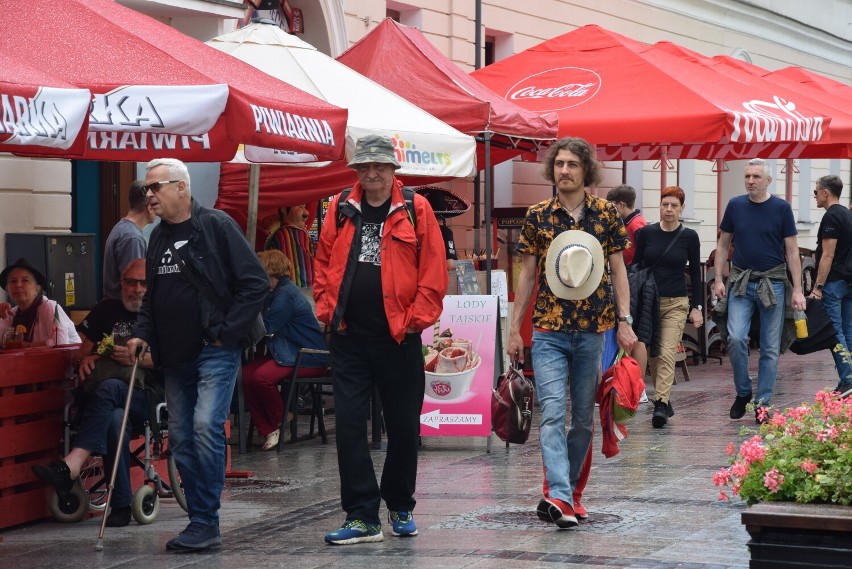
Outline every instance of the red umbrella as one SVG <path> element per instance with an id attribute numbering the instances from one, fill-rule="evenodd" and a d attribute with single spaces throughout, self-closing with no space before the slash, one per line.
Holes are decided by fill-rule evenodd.
<path id="1" fill-rule="evenodd" d="M 95 96 L 89 127 L 89 142 L 84 159 L 144 161 L 163 154 L 191 161 L 219 161 L 232 159 L 239 143 L 305 155 L 293 159 L 339 159 L 343 153 L 347 111 L 324 102 L 142 14 L 108 0 L 28 0 L 0 12 L 0 50 L 16 60 L 30 62 L 44 72 L 91 91 Z"/>
<path id="2" fill-rule="evenodd" d="M 826 140 L 830 118 L 803 106 L 792 112 L 780 105 L 755 109 L 748 104 L 754 100 L 773 101 L 771 93 L 721 76 L 715 72 L 594 25 L 589 25 L 552 39 L 472 73 L 473 77 L 522 106 L 541 112 L 556 111 L 559 116 L 560 135 L 580 136 L 597 145 L 599 156 L 608 160 L 657 159 L 667 154 L 671 158 L 732 158 L 760 156 L 782 147 L 787 155 L 797 155 L 806 144 Z"/>
<path id="3" fill-rule="evenodd" d="M 841 158 L 852 157 L 852 111 L 848 102 L 843 102 L 829 93 L 815 90 L 805 85 L 774 76 L 768 70 L 729 56 L 716 56 L 711 58 L 670 42 L 657 42 L 652 48 L 669 53 L 717 72 L 725 76 L 761 89 L 773 94 L 773 101 L 749 101 L 754 108 L 769 105 L 775 106 L 775 101 L 783 101 L 788 104 L 792 101 L 832 117 L 828 131 L 828 141 L 804 145 L 798 156 L 804 158 Z"/>
<path id="4" fill-rule="evenodd" d="M 555 115 L 532 112 L 505 99 L 466 73 L 425 38 L 420 29 L 402 25 L 388 18 L 338 57 L 339 61 L 363 74 L 463 132 L 481 136 L 490 132 L 492 149 L 491 164 L 497 164 L 527 151 L 537 151 L 540 147 L 551 144 L 556 139 L 557 123 Z M 479 166 L 486 164 L 480 143 L 478 161 Z"/>
<path id="5" fill-rule="evenodd" d="M 75 88 L 66 82 L 56 79 L 0 52 L 0 142 L 0 152 L 32 152 L 72 154 L 82 154 L 92 96 L 88 90 Z"/>
<path id="6" fill-rule="evenodd" d="M 792 66 L 768 73 L 770 77 L 781 77 L 807 85 L 838 96 L 845 97 L 848 106 L 849 101 L 852 100 L 852 86 L 843 83 L 803 68 Z"/>

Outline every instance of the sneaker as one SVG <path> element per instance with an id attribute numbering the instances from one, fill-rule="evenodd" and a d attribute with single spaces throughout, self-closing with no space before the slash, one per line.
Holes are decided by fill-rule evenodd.
<path id="1" fill-rule="evenodd" d="M 769 416 L 769 411 L 767 407 L 760 406 L 755 409 L 755 420 L 758 425 L 761 425 L 769 422 L 770 417 Z"/>
<path id="2" fill-rule="evenodd" d="M 648 403 L 649 401 L 649 399 L 646 392 L 643 390 L 639 401 L 641 402 L 639 403 Z"/>
<path id="3" fill-rule="evenodd" d="M 390 511 L 388 514 L 388 519 L 392 526 L 392 535 L 399 537 L 406 537 L 419 535 L 413 519 L 413 513 L 410 511 Z"/>
<path id="4" fill-rule="evenodd" d="M 554 523 L 561 529 L 569 529 L 577 526 L 578 522 L 573 508 L 568 504 L 561 500 L 553 498 L 543 498 L 540 502 L 537 508 L 537 517 L 543 521 Z"/>
<path id="5" fill-rule="evenodd" d="M 201 551 L 214 548 L 221 546 L 221 540 L 219 527 L 215 525 L 209 525 L 198 522 L 190 522 L 188 526 L 176 537 L 168 541 L 166 545 L 166 549 L 172 551 Z"/>
<path id="6" fill-rule="evenodd" d="M 837 387 L 833 391 L 838 397 L 843 398 L 847 397 L 852 395 L 852 382 L 846 382 L 844 383 L 838 383 Z"/>
<path id="7" fill-rule="evenodd" d="M 68 493 L 72 490 L 74 482 L 70 475 L 70 469 L 64 461 L 53 461 L 46 465 L 36 465 L 32 466 L 33 473 L 40 479 L 60 492 Z"/>
<path id="8" fill-rule="evenodd" d="M 668 408 L 666 403 L 663 403 L 661 399 L 657 399 L 654 403 L 654 409 L 652 419 L 652 426 L 655 428 L 661 428 L 666 425 L 668 416 Z"/>
<path id="9" fill-rule="evenodd" d="M 746 409 L 746 405 L 750 402 L 752 398 L 751 392 L 748 396 L 743 396 L 737 395 L 734 402 L 731 407 L 729 415 L 731 419 L 741 419 L 745 415 Z"/>
<path id="10" fill-rule="evenodd" d="M 667 403 L 667 415 L 670 419 L 675 414 L 671 400 Z"/>
<path id="11" fill-rule="evenodd" d="M 129 525 L 131 517 L 131 505 L 121 507 L 112 507 L 105 523 L 106 527 L 124 527 Z"/>
<path id="12" fill-rule="evenodd" d="M 369 542 L 379 542 L 383 541 L 383 535 L 380 524 L 373 525 L 366 523 L 360 520 L 347 520 L 342 527 L 325 535 L 324 539 L 327 544 L 346 545 Z"/>
<path id="13" fill-rule="evenodd" d="M 576 518 L 580 521 L 588 519 L 589 516 L 587 511 L 581 503 L 581 494 L 574 492 L 572 496 L 574 505 L 574 513 Z"/>

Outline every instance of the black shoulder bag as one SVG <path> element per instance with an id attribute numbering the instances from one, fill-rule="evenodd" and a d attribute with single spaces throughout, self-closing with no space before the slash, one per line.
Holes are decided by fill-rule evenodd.
<path id="1" fill-rule="evenodd" d="M 193 267 L 188 264 L 179 253 L 177 245 L 173 241 L 172 246 L 174 258 L 181 267 L 181 271 L 186 277 L 199 291 L 203 295 L 223 312 L 223 314 L 227 314 L 227 306 L 224 300 L 215 295 L 210 286 L 204 286 L 195 272 Z M 259 311 L 252 326 L 241 343 L 242 348 L 249 348 L 254 346 L 262 339 L 266 336 L 266 329 L 262 318 L 262 314 Z"/>

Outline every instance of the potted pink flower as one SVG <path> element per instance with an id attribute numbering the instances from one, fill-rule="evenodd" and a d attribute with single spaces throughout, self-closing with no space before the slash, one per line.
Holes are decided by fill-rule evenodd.
<path id="1" fill-rule="evenodd" d="M 842 399 L 827 390 L 816 394 L 814 403 L 769 412 L 768 419 L 755 434 L 746 438 L 739 446 L 729 442 L 727 451 L 732 463 L 714 474 L 713 483 L 720 488 L 719 498 L 724 501 L 736 496 L 750 506 L 742 515 L 742 520 L 752 538 L 749 543 L 753 562 L 778 563 L 795 559 L 804 564 L 796 567 L 830 567 L 834 561 L 842 560 L 852 547 L 852 490 L 852 398 Z"/>

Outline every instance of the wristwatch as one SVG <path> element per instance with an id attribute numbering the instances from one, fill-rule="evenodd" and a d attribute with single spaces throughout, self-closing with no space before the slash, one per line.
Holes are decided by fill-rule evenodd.
<path id="1" fill-rule="evenodd" d="M 627 324 L 632 326 L 634 321 L 632 316 L 630 315 L 626 315 L 628 316 L 622 316 L 618 317 L 618 321 L 621 322 L 626 322 Z"/>
<path id="2" fill-rule="evenodd" d="M 820 283 L 816 283 L 814 286 L 814 288 L 818 290 L 822 290 L 824 288 L 824 284 Z"/>
<path id="3" fill-rule="evenodd" d="M 693 305 L 692 307 L 693 309 L 697 309 L 702 312 L 703 306 L 699 304 L 700 305 Z"/>

